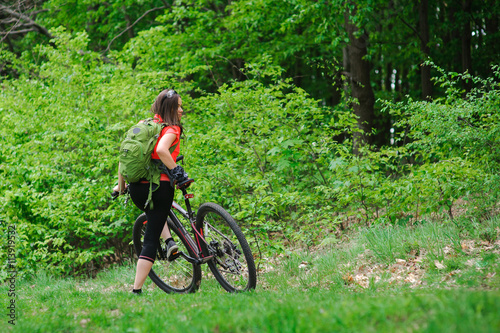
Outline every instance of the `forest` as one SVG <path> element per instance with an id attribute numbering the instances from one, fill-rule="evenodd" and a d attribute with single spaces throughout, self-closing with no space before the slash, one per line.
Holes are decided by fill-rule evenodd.
<path id="1" fill-rule="evenodd" d="M 133 221 L 140 211 L 130 203 L 110 199 L 111 188 L 116 184 L 120 141 L 129 127 L 150 115 L 151 104 L 162 89 L 173 88 L 183 96 L 185 135 L 180 152 L 186 157 L 183 167 L 195 181 L 191 188 L 195 203 L 217 202 L 233 215 L 260 252 L 280 253 L 289 247 L 311 247 L 358 226 L 415 226 L 444 218 L 463 230 L 499 214 L 500 196 L 500 2 L 463 0 L 140 0 L 13 0 L 0 2 L 0 118 L 0 222 L 6 236 L 8 225 L 16 229 L 16 266 L 20 276 L 37 274 L 41 269 L 55 275 L 94 275 L 102 268 L 132 256 L 131 237 Z M 7 277 L 9 237 L 2 237 L 0 281 Z M 494 229 L 489 238 L 499 237 Z"/>

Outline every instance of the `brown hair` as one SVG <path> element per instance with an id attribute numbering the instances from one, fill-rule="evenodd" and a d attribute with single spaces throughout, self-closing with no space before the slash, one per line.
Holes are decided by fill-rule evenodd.
<path id="1" fill-rule="evenodd" d="M 178 103 L 179 94 L 175 90 L 171 89 L 166 89 L 161 92 L 156 99 L 152 106 L 151 111 L 155 114 L 160 116 L 164 123 L 165 123 L 169 126 L 179 126 L 182 133 L 182 126 L 177 112 L 179 104 Z"/>

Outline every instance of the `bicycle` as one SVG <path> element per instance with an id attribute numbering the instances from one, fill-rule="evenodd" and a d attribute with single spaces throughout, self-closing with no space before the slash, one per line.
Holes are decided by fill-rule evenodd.
<path id="1" fill-rule="evenodd" d="M 171 233 L 176 235 L 180 242 L 176 242 L 180 250 L 168 260 L 166 254 L 166 247 L 159 237 L 158 255 L 148 276 L 159 288 L 168 293 L 193 293 L 197 291 L 201 283 L 202 276 L 201 269 L 201 264 L 207 264 L 218 283 L 228 292 L 240 292 L 255 289 L 257 281 L 255 264 L 250 247 L 243 233 L 231 215 L 219 205 L 214 203 L 204 203 L 200 205 L 196 214 L 193 210 L 189 200 L 195 196 L 187 192 L 187 186 L 176 187 L 181 190 L 184 198 L 186 210 L 182 208 L 178 203 L 174 201 L 167 220 Z M 136 218 L 133 229 L 133 244 L 138 257 L 142 249 L 142 243 L 147 224 L 147 214 L 143 213 Z M 193 238 L 181 221 L 181 219 L 187 222 L 192 230 Z M 179 155 L 178 162 L 183 158 Z M 180 220 L 177 215 L 181 216 Z"/>

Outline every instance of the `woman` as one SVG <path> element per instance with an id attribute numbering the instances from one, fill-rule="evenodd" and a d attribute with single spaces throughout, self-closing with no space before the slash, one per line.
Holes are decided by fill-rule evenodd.
<path id="1" fill-rule="evenodd" d="M 167 89 L 160 93 L 152 106 L 155 121 L 167 124 L 163 129 L 158 139 L 152 155 L 152 159 L 159 159 L 169 170 L 173 178 L 171 182 L 167 174 L 161 173 L 160 186 L 152 193 L 153 209 L 148 205 L 144 209 L 149 193 L 149 182 L 145 181 L 129 184 L 129 192 L 132 200 L 137 207 L 145 212 L 148 220 L 144 238 L 142 251 L 138 260 L 133 292 L 139 295 L 142 291 L 142 287 L 151 269 L 156 257 L 159 236 L 166 241 L 167 249 L 167 259 L 179 249 L 173 240 L 166 222 L 174 198 L 174 183 L 184 183 L 188 178 L 182 167 L 176 164 L 176 159 L 179 154 L 180 147 L 179 142 L 183 130 L 180 121 L 183 113 L 181 97 L 173 89 Z M 123 177 L 119 173 L 117 186 L 113 190 L 123 195 L 126 186 Z M 170 154 L 170 148 L 176 148 Z"/>

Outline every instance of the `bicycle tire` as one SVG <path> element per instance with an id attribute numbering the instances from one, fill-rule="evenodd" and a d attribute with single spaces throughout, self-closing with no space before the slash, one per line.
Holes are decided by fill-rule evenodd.
<path id="1" fill-rule="evenodd" d="M 209 261 L 208 265 L 215 278 L 224 289 L 229 292 L 240 292 L 255 289 L 257 282 L 256 269 L 252 253 L 248 243 L 240 228 L 230 214 L 217 204 L 211 203 L 204 203 L 199 208 L 196 217 L 196 226 L 202 233 L 206 242 L 201 241 L 200 244 L 202 251 L 205 256 L 214 255 L 214 259 Z"/>
<path id="2" fill-rule="evenodd" d="M 193 293 L 197 291 L 201 282 L 201 268 L 197 265 L 191 263 L 180 257 L 171 262 L 166 259 L 162 252 L 162 247 L 159 246 L 156 260 L 149 274 L 150 278 L 159 288 L 168 293 Z M 142 250 L 142 242 L 147 222 L 147 218 L 145 212 L 136 219 L 133 230 L 133 240 L 136 253 L 138 258 Z M 187 243 L 173 224 L 169 216 L 167 222 L 171 232 L 177 235 L 177 244 L 180 250 L 192 257 L 194 255 Z"/>

